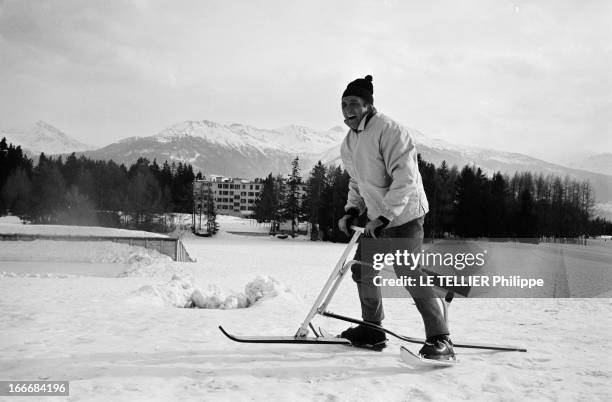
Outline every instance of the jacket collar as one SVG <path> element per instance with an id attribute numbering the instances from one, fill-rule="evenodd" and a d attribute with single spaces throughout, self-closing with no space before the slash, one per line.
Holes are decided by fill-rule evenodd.
<path id="1" fill-rule="evenodd" d="M 372 111 L 362 118 L 355 132 L 359 133 L 365 130 L 365 128 L 370 120 L 377 112 L 377 111 L 372 105 Z"/>

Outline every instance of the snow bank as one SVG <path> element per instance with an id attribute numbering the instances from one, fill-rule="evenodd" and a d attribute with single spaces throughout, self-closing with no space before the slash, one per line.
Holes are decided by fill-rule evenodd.
<path id="1" fill-rule="evenodd" d="M 246 284 L 244 293 L 238 292 L 224 292 L 218 286 L 210 285 L 202 288 L 197 286 L 193 279 L 175 274 L 169 282 L 156 285 L 146 285 L 137 290 L 132 300 L 158 306 L 171 306 L 181 308 L 228 309 L 248 308 L 256 303 L 282 295 L 293 293 L 275 278 L 259 276 L 250 282 Z"/>
<path id="2" fill-rule="evenodd" d="M 62 279 L 79 277 L 79 275 L 68 274 L 62 273 L 23 273 L 2 271 L 0 274 L 0 278 L 37 278 L 58 279 Z"/>
<path id="3" fill-rule="evenodd" d="M 8 215 L 6 216 L 0 216 L 0 225 L 3 224 L 20 225 L 22 224 L 21 219 L 17 216 L 12 215 Z"/>
<path id="4" fill-rule="evenodd" d="M 248 283 L 245 287 L 245 293 L 247 298 L 253 303 L 262 299 L 272 298 L 288 291 L 280 282 L 268 276 L 263 277 L 259 275 L 256 279 Z"/>
<path id="5" fill-rule="evenodd" d="M 95 262 L 132 264 L 143 264 L 147 265 L 161 261 L 172 261 L 171 258 L 154 250 L 141 247 L 107 241 L 67 241 L 36 240 L 32 241 L 6 241 L 0 242 L 0 261 L 46 261 Z"/>

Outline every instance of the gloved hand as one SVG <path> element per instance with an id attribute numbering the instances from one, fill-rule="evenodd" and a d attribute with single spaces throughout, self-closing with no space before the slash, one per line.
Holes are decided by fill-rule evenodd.
<path id="1" fill-rule="evenodd" d="M 346 213 L 338 222 L 338 226 L 340 230 L 348 236 L 350 236 L 350 227 L 353 222 L 359 215 L 359 211 L 355 208 L 350 208 L 350 209 L 346 211 Z"/>
<path id="2" fill-rule="evenodd" d="M 390 221 L 383 216 L 379 216 L 379 217 L 375 219 L 368 222 L 365 227 L 364 232 L 365 237 L 377 238 L 381 231 L 388 225 Z"/>

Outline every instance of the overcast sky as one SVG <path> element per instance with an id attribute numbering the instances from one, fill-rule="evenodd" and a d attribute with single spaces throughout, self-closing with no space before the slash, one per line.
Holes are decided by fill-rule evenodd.
<path id="1" fill-rule="evenodd" d="M 341 124 L 340 95 L 349 81 L 371 73 L 374 78 L 374 96 L 377 109 L 428 135 L 457 143 L 524 153 L 552 161 L 567 162 L 581 153 L 612 152 L 612 1 L 287 1 L 31 1 L 0 1 L 0 128 L 21 127 L 42 119 L 83 142 L 101 146 L 132 135 L 152 135 L 179 121 L 204 119 L 225 123 L 239 122 L 267 129 L 295 123 L 323 130 Z"/>

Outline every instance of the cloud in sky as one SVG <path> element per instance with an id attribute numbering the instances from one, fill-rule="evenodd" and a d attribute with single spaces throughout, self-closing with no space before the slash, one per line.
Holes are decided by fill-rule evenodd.
<path id="1" fill-rule="evenodd" d="M 131 135 L 152 135 L 171 124 L 186 119 L 208 119 L 226 123 L 239 122 L 268 128 L 295 123 L 322 129 L 341 124 L 339 97 L 347 82 L 368 73 L 374 76 L 375 102 L 380 110 L 429 135 L 455 142 L 526 153 L 557 162 L 581 152 L 592 153 L 612 150 L 610 115 L 612 103 L 612 3 L 605 1 L 443 1 L 424 2 L 378 1 L 242 1 L 70 1 L 0 1 L 0 128 L 23 125 L 42 118 L 81 140 L 100 145 Z"/>

